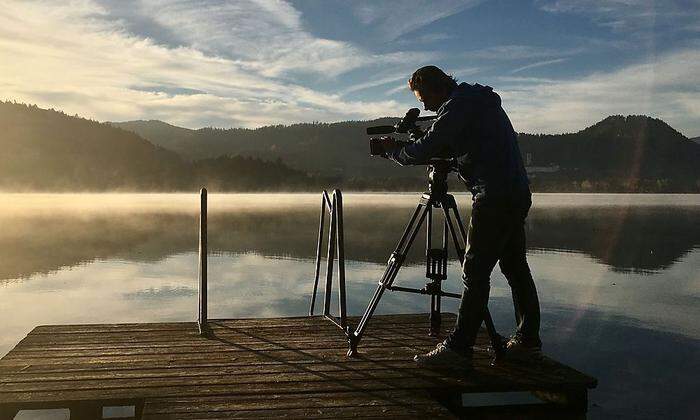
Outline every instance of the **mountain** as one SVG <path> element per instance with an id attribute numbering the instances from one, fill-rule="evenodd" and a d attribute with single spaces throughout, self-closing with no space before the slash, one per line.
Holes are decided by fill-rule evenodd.
<path id="1" fill-rule="evenodd" d="M 700 144 L 700 136 L 692 138 L 690 138 L 690 140 L 696 143 Z"/>
<path id="2" fill-rule="evenodd" d="M 617 116 L 609 117 L 576 133 L 551 135 L 519 134 L 520 145 L 535 191 L 700 191 L 700 145 L 690 140 L 661 120 L 644 116 Z M 330 177 L 343 185 L 362 189 L 380 185 L 402 189 L 401 185 L 420 188 L 425 177 L 423 168 L 398 168 L 392 162 L 368 156 L 366 128 L 375 125 L 393 124 L 397 118 L 383 118 L 370 121 L 351 121 L 327 124 L 321 123 L 265 127 L 254 129 L 223 129 L 207 128 L 196 130 L 179 129 L 157 121 L 139 121 L 114 124 L 120 127 L 131 129 L 155 143 L 177 152 L 187 159 L 198 159 L 233 153 L 259 157 L 268 160 L 281 159 L 291 167 L 319 176 Z"/>
<path id="3" fill-rule="evenodd" d="M 150 190 L 154 191 L 195 190 L 204 184 L 214 190 L 236 191 L 287 190 L 316 190 L 335 187 L 353 190 L 417 191 L 425 187 L 425 167 L 398 167 L 388 160 L 368 156 L 367 126 L 392 124 L 397 118 L 331 123 L 312 123 L 245 129 L 224 129 L 209 128 L 191 130 L 156 121 L 135 121 L 124 123 L 102 123 L 22 104 L 0 102 L 0 146 L 4 152 L 0 158 L 0 190 Z M 643 116 L 618 116 L 609 117 L 576 133 L 553 135 L 519 134 L 520 147 L 535 191 L 630 192 L 700 192 L 700 145 L 684 136 L 661 120 Z M 464 190 L 462 183 L 452 182 L 451 190 Z"/>
<path id="4" fill-rule="evenodd" d="M 0 190 L 9 191 L 25 190 L 58 191 L 146 190 L 150 191 L 195 190 L 204 184 L 213 189 L 245 191 L 257 190 L 306 189 L 320 185 L 321 181 L 301 171 L 290 168 L 281 161 L 271 162 L 256 158 L 237 156 L 224 156 L 192 162 L 182 159 L 177 153 L 155 145 L 134 133 L 111 125 L 64 114 L 58 111 L 41 109 L 35 106 L 0 101 L 0 125 L 3 129 L 0 139 Z M 182 133 L 188 130 L 161 123 L 157 127 L 174 133 Z"/>
<path id="5" fill-rule="evenodd" d="M 129 131 L 134 132 L 145 139 L 156 145 L 178 153 L 183 156 L 187 156 L 186 149 L 196 145 L 197 131 L 172 125 L 158 120 L 138 120 L 119 123 L 108 123 L 111 125 Z M 200 157 L 218 157 L 203 153 Z"/>
<path id="6" fill-rule="evenodd" d="M 423 179 L 425 170 L 421 168 L 402 168 L 397 172 L 396 165 L 382 158 L 370 157 L 368 142 L 369 137 L 364 134 L 368 126 L 394 124 L 399 118 L 383 118 L 370 121 L 350 121 L 334 123 L 305 123 L 286 126 L 270 126 L 253 129 L 229 129 L 207 128 L 192 130 L 172 126 L 160 121 L 134 121 L 112 124 L 117 127 L 131 130 L 156 144 L 176 152 L 186 159 L 194 160 L 234 154 L 258 157 L 268 160 L 282 159 L 285 163 L 292 167 L 314 175 L 334 177 L 352 182 L 371 177 L 384 178 L 391 177 L 418 178 Z"/>
<path id="7" fill-rule="evenodd" d="M 54 190 L 157 189 L 173 189 L 179 187 L 177 179 L 183 178 L 179 175 L 187 170 L 183 160 L 174 152 L 155 146 L 132 132 L 113 127 L 107 124 L 70 116 L 58 111 L 8 102 L 0 102 L 0 125 L 3 129 L 0 138 L 0 147 L 3 153 L 0 157 L 0 189 L 9 190 L 25 189 Z"/>
<path id="8" fill-rule="evenodd" d="M 533 173 L 536 185 L 552 184 L 556 189 L 564 182 L 588 182 L 592 189 L 632 191 L 696 191 L 700 190 L 700 145 L 690 140 L 661 120 L 645 116 L 617 116 L 609 117 L 577 133 L 557 135 L 542 135 L 520 134 L 519 139 L 524 159 L 530 166 L 556 168 L 556 171 L 544 174 Z"/>

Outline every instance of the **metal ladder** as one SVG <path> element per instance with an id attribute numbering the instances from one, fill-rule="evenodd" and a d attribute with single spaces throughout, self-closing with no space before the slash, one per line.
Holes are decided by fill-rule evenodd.
<path id="1" fill-rule="evenodd" d="M 335 189 L 330 196 L 326 190 L 323 190 L 322 195 L 318 237 L 315 267 L 315 275 L 309 311 L 309 315 L 313 317 L 321 267 L 321 256 L 323 245 L 325 218 L 326 213 L 330 215 L 328 238 L 326 269 L 326 278 L 324 296 L 323 316 L 341 329 L 348 336 L 352 333 L 347 321 L 344 248 L 343 223 L 342 194 L 340 190 Z M 333 279 L 333 269 L 335 257 L 338 261 L 338 281 L 339 285 L 338 294 L 339 300 L 338 304 L 339 316 L 331 315 L 331 298 Z"/>

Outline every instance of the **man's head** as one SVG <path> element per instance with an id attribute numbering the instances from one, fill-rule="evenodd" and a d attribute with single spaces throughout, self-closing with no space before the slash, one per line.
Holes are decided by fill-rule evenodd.
<path id="1" fill-rule="evenodd" d="M 436 111 L 450 96 L 453 91 L 457 86 L 457 82 L 455 78 L 443 72 L 440 68 L 431 65 L 420 68 L 414 72 L 408 82 L 409 87 L 414 93 L 417 99 L 424 104 L 425 110 Z"/>

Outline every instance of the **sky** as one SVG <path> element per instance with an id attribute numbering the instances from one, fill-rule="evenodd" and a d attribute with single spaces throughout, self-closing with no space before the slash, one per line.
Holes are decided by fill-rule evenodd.
<path id="1" fill-rule="evenodd" d="M 380 0 L 61 0 L 3 0 L 0 9 L 0 99 L 29 103 L 101 121 L 157 119 L 185 127 L 247 127 L 317 121 L 363 120 L 404 114 L 407 109 L 419 105 L 405 83 L 413 70 L 432 63 L 464 82 L 491 85 L 500 96 L 517 132 L 557 133 L 578 131 L 610 115 L 647 115 L 662 119 L 688 137 L 700 136 L 700 0 Z"/>

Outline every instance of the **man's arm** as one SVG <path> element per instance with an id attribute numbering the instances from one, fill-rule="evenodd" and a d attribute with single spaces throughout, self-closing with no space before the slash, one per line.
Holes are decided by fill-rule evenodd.
<path id="1" fill-rule="evenodd" d="M 415 165 L 426 164 L 429 159 L 436 157 L 444 157 L 445 152 L 457 149 L 449 146 L 459 141 L 464 122 L 466 116 L 452 110 L 444 110 L 426 133 L 419 139 L 403 147 L 398 147 L 391 150 L 387 151 L 387 157 L 401 165 Z"/>

